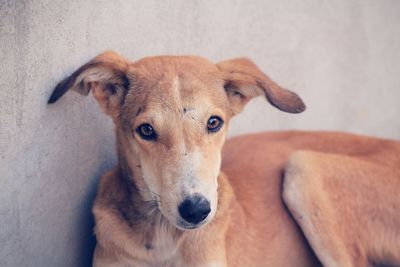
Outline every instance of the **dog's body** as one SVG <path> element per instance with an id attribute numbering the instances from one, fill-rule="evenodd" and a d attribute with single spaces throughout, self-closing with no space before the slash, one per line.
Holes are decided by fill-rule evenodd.
<path id="1" fill-rule="evenodd" d="M 118 207 L 129 210 L 131 197 L 126 191 L 126 187 L 115 170 L 102 177 L 94 209 L 98 226 L 96 236 L 101 239 L 106 233 L 110 239 L 104 244 L 105 249 L 99 246 L 96 251 L 95 260 L 105 260 L 104 266 L 113 266 L 108 263 L 114 261 L 116 266 L 207 266 L 202 260 L 196 257 L 200 252 L 209 250 L 218 257 L 227 257 L 224 266 L 320 266 L 298 227 L 282 202 L 282 187 L 284 167 L 311 169 L 306 175 L 316 179 L 332 179 L 339 161 L 358 161 L 371 167 L 393 170 L 393 176 L 381 176 L 378 169 L 372 172 L 354 165 L 340 167 L 341 171 L 346 173 L 347 177 L 337 173 L 337 179 L 342 179 L 352 186 L 321 188 L 321 181 L 304 185 L 329 199 L 332 194 L 344 196 L 343 204 L 337 203 L 338 218 L 322 217 L 345 227 L 351 234 L 341 240 L 350 242 L 352 247 L 345 251 L 352 261 L 350 265 L 331 264 L 328 260 L 324 266 L 367 266 L 365 261 L 368 257 L 377 262 L 381 261 L 399 260 L 400 242 L 400 234 L 390 230 L 400 226 L 399 216 L 394 223 L 388 215 L 398 211 L 399 207 L 392 206 L 400 203 L 399 190 L 400 143 L 396 142 L 339 133 L 278 132 L 244 136 L 228 140 L 224 148 L 222 168 L 224 181 L 220 186 L 226 196 L 220 215 L 216 213 L 216 218 L 205 227 L 192 232 L 177 232 L 172 228 L 163 230 L 158 227 L 148 227 L 148 217 L 143 221 L 140 227 L 131 228 Z M 362 199 L 365 208 L 357 221 L 348 221 L 345 205 L 350 205 L 352 199 Z M 372 247 L 378 243 L 378 247 L 387 246 L 386 253 L 398 251 L 391 258 Z M 383 188 L 369 188 L 359 187 L 366 183 L 374 187 L 383 185 L 393 188 L 393 193 Z M 370 194 L 390 194 L 381 196 L 385 199 L 381 201 L 371 201 Z M 308 241 L 322 234 L 327 226 L 321 224 L 321 231 L 307 237 Z M 325 249 L 315 244 L 314 249 L 318 255 L 325 253 Z M 118 201 L 108 198 L 108 194 L 119 194 Z M 360 222 L 372 220 L 370 227 Z M 296 179 L 297 173 L 292 173 L 290 179 Z M 164 262 L 158 261 L 163 257 L 168 260 Z M 326 163 L 332 157 L 340 157 Z M 323 206 L 330 203 L 321 201 Z M 229 213 L 224 209 L 229 205 Z M 135 255 L 136 260 L 127 255 Z M 328 212 L 337 212 L 333 208 Z M 219 239 L 222 244 L 215 244 Z M 182 262 L 184 256 L 189 257 Z M 323 210 L 316 211 L 323 214 Z M 333 233 L 333 237 L 340 233 Z M 362 240 L 361 233 L 365 236 Z"/>
<path id="2" fill-rule="evenodd" d="M 318 266 L 306 252 L 308 247 L 302 238 L 299 230 L 293 223 L 293 218 L 297 221 L 318 258 L 326 266 L 368 266 L 373 263 L 400 264 L 400 142 L 390 141 L 342 133 L 298 132 L 276 132 L 278 133 L 259 134 L 236 138 L 226 143 L 222 168 L 235 190 L 236 199 L 248 212 L 246 218 L 259 218 L 255 223 L 257 232 L 250 234 L 252 230 L 246 227 L 239 231 L 228 232 L 228 240 L 236 240 L 236 246 L 229 250 L 232 257 L 231 266 Z M 244 247 L 245 253 L 236 254 L 243 239 L 251 242 L 248 236 L 259 236 L 258 244 L 264 245 L 258 255 L 261 258 L 248 264 L 235 264 L 242 259 L 256 255 L 252 247 Z M 289 207 L 291 216 L 281 202 L 282 188 L 284 200 Z M 242 232 L 241 239 L 236 239 L 237 232 Z M 304 253 L 300 256 L 292 255 L 297 252 Z"/>
<path id="3" fill-rule="evenodd" d="M 229 118 L 241 111 L 250 98 L 264 94 L 273 105 L 286 112 L 297 113 L 304 110 L 304 105 L 297 95 L 278 86 L 247 59 L 237 59 L 214 64 L 198 57 L 154 57 L 132 63 L 114 53 L 108 52 L 97 57 L 59 84 L 49 102 L 54 102 L 70 88 L 84 94 L 91 90 L 102 108 L 113 120 L 116 126 L 119 165 L 102 177 L 93 210 L 95 216 L 97 244 L 93 266 L 319 266 L 318 258 L 324 266 L 363 266 L 375 262 L 400 263 L 400 215 L 398 210 L 400 181 L 400 143 L 345 134 L 292 132 L 263 134 L 231 139 L 224 148 L 221 172 L 221 151 Z M 288 208 L 282 202 L 282 186 L 284 200 Z"/>

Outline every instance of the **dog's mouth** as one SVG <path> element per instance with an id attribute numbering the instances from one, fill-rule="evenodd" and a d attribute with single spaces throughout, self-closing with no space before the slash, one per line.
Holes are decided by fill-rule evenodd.
<path id="1" fill-rule="evenodd" d="M 192 230 L 200 228 L 205 225 L 208 224 L 208 220 L 205 220 L 200 223 L 196 224 L 192 224 L 188 223 L 181 219 L 179 219 L 177 225 L 175 225 L 178 229 L 183 230 Z"/>

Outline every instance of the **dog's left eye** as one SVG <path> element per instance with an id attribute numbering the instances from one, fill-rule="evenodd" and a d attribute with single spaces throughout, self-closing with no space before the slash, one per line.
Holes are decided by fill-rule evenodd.
<path id="1" fill-rule="evenodd" d="M 142 139 L 152 141 L 156 140 L 157 136 L 157 135 L 154 129 L 150 124 L 146 123 L 145 123 L 143 124 L 142 124 L 138 127 L 137 127 L 136 131 Z"/>
<path id="2" fill-rule="evenodd" d="M 208 120 L 207 124 L 207 128 L 209 132 L 213 133 L 219 131 L 221 128 L 223 124 L 223 122 L 221 118 L 217 116 L 211 116 Z"/>

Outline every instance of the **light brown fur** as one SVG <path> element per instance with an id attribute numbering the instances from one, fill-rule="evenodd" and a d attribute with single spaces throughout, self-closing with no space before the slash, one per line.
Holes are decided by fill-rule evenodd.
<path id="1" fill-rule="evenodd" d="M 398 190 L 400 186 L 400 146 L 399 142 L 335 133 L 320 133 L 288 132 L 260 134 L 230 139 L 224 146 L 221 165 L 221 152 L 230 118 L 242 110 L 245 104 L 254 97 L 264 94 L 271 104 L 284 111 L 294 113 L 302 112 L 306 107 L 297 95 L 279 86 L 247 59 L 235 59 L 214 64 L 202 58 L 190 56 L 176 57 L 172 56 L 154 57 L 131 62 L 112 52 L 105 52 L 80 68 L 58 85 L 49 101 L 53 103 L 68 90 L 72 89 L 86 95 L 91 91 L 105 113 L 113 119 L 116 131 L 119 164 L 101 178 L 93 210 L 96 222 L 96 245 L 93 266 L 319 266 L 318 258 L 324 266 L 366 266 L 375 262 L 400 263 L 400 219 Z M 179 215 L 177 207 L 185 198 L 199 193 L 210 201 L 211 211 L 207 218 L 197 225 L 187 224 Z M 142 138 L 137 130 L 145 123 L 151 124 L 158 134 L 150 141 Z M 218 132 L 207 131 L 207 120 L 213 116 L 219 116 L 225 123 Z M 288 210 L 282 200 L 282 186 L 284 199 Z"/>

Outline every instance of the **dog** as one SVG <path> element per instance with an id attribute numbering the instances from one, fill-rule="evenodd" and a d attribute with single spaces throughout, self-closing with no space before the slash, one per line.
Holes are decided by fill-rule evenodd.
<path id="1" fill-rule="evenodd" d="M 87 96 L 90 90 L 101 108 L 114 122 L 117 141 L 118 165 L 101 177 L 93 209 L 97 243 L 93 260 L 93 266 L 188 266 L 192 267 L 253 266 L 328 266 L 367 266 L 379 263 L 400 264 L 400 142 L 340 133 L 316 132 L 272 132 L 232 138 L 224 144 L 230 119 L 241 111 L 252 98 L 263 95 L 275 107 L 285 112 L 299 113 L 305 110 L 305 105 L 298 95 L 277 85 L 251 61 L 245 58 L 228 60 L 215 64 L 203 58 L 194 56 L 166 56 L 150 57 L 132 62 L 112 51 L 105 51 L 58 84 L 48 102 L 52 104 L 70 89 Z"/>

